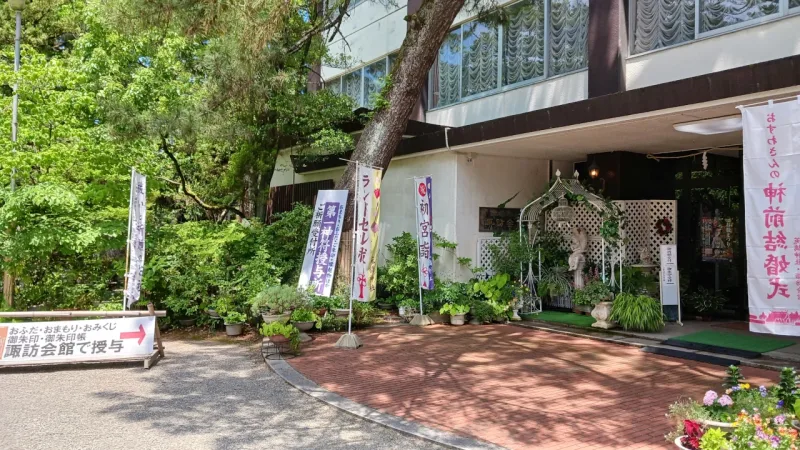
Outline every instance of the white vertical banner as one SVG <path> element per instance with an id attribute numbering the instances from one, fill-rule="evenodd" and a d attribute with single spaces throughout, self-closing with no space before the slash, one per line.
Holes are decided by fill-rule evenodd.
<path id="1" fill-rule="evenodd" d="M 421 289 L 430 290 L 434 290 L 433 251 L 432 201 L 432 176 L 414 178 L 414 192 L 417 226 L 418 263 L 419 277 L 419 285 Z"/>
<path id="2" fill-rule="evenodd" d="M 128 308 L 139 300 L 145 260 L 146 204 L 146 177 L 133 169 L 132 174 L 131 193 L 129 219 L 129 231 L 128 242 L 129 256 L 128 271 L 125 275 L 126 279 L 126 287 L 124 295 L 124 307 Z"/>
<path id="3" fill-rule="evenodd" d="M 305 289 L 312 285 L 316 295 L 329 297 L 332 289 L 337 258 L 348 194 L 348 190 L 320 190 L 318 193 L 305 253 L 301 274 L 299 280 L 299 288 Z"/>
<path id="4" fill-rule="evenodd" d="M 747 280 L 750 330 L 756 332 L 800 336 L 800 204 L 798 200 L 800 180 L 800 100 L 742 108 L 743 122 L 745 213 Z"/>
<path id="5" fill-rule="evenodd" d="M 674 306 L 679 304 L 679 287 L 678 278 L 677 255 L 677 246 L 673 244 L 660 246 L 660 254 L 661 274 L 660 281 L 661 305 L 667 305 Z"/>
<path id="6" fill-rule="evenodd" d="M 355 234 L 353 282 L 351 292 L 351 298 L 358 301 L 367 302 L 375 299 L 377 279 L 377 251 L 380 221 L 380 192 L 382 169 L 359 165 L 357 169 L 355 207 Z"/>

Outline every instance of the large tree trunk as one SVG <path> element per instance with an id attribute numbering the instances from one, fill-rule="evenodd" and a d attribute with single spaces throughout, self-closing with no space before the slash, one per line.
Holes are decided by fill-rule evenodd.
<path id="1" fill-rule="evenodd" d="M 388 106 L 378 111 L 365 128 L 353 154 L 352 159 L 360 163 L 386 169 L 390 162 L 400 142 L 410 115 L 419 97 L 421 89 L 436 58 L 438 51 L 456 16 L 464 4 L 464 0 L 425 0 L 417 12 L 407 17 L 408 25 L 407 34 L 399 52 L 398 60 L 391 74 L 391 85 L 387 93 Z M 336 186 L 337 189 L 349 189 L 351 197 L 354 193 L 354 178 L 355 164 L 350 164 Z M 350 228 L 352 212 L 349 207 L 345 225 Z"/>

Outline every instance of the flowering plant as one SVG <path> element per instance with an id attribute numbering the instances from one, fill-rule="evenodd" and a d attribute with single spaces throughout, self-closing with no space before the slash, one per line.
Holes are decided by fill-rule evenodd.
<path id="1" fill-rule="evenodd" d="M 700 442 L 703 436 L 704 432 L 700 424 L 691 420 L 684 420 L 684 435 L 681 439 L 681 444 L 685 447 L 691 450 L 696 450 L 700 449 Z"/>
<path id="2" fill-rule="evenodd" d="M 790 426 L 791 416 L 780 414 L 771 419 L 762 417 L 759 413 L 751 414 L 741 410 L 737 417 L 734 430 L 730 439 L 729 449 L 734 450 L 770 450 L 774 449 L 787 450 L 797 450 L 796 444 L 798 432 Z"/>

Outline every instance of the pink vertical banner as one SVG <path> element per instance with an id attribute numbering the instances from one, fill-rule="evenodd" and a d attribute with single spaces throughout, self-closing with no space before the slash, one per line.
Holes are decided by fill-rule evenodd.
<path id="1" fill-rule="evenodd" d="M 432 201 L 432 177 L 424 177 L 414 178 L 414 191 L 416 209 L 419 281 L 420 288 L 426 290 L 434 290 L 433 251 Z"/>
<path id="2" fill-rule="evenodd" d="M 786 335 L 800 335 L 800 203 L 798 199 L 800 180 L 800 102 L 793 101 L 742 108 L 743 124 L 746 249 L 750 331 Z"/>
<path id="3" fill-rule="evenodd" d="M 354 268 L 351 298 L 358 301 L 367 302 L 375 299 L 376 295 L 377 275 L 377 251 L 380 222 L 380 202 L 381 170 L 365 166 L 358 166 L 356 183 L 355 214 L 355 225 Z"/>

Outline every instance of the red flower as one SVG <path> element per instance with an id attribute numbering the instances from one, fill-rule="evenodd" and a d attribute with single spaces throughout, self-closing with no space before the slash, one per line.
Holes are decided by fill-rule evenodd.
<path id="1" fill-rule="evenodd" d="M 700 440 L 704 433 L 701 425 L 694 421 L 688 420 L 684 420 L 684 430 L 685 436 L 681 440 L 682 445 L 693 450 L 696 450 L 700 448 Z"/>

